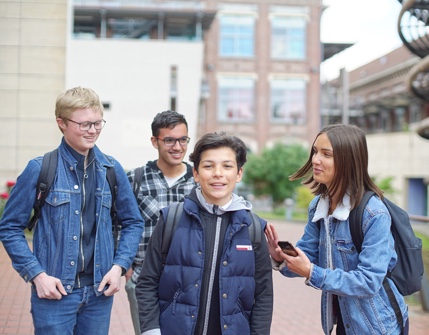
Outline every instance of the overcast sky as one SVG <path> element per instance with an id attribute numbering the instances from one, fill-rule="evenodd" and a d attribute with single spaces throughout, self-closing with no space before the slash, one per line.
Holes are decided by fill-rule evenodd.
<path id="1" fill-rule="evenodd" d="M 321 67 L 321 80 L 331 79 L 338 76 L 339 70 L 344 67 L 348 70 L 352 70 L 377 58 L 397 48 L 402 45 L 397 29 L 397 23 L 401 6 L 398 0 L 324 0 L 324 5 L 329 6 L 323 13 L 321 19 L 321 41 L 325 43 L 333 42 L 346 43 L 355 43 L 354 46 L 324 62 Z"/>

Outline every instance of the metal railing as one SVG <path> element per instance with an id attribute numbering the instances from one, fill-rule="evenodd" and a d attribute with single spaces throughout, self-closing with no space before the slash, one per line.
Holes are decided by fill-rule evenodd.
<path id="1" fill-rule="evenodd" d="M 418 222 L 429 223 L 429 218 L 428 216 L 424 216 L 409 214 L 410 221 L 413 223 L 414 222 Z"/>

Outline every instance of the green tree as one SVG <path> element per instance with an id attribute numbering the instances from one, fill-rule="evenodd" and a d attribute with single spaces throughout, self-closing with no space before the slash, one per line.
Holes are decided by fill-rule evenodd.
<path id="1" fill-rule="evenodd" d="M 293 197 L 296 188 L 300 185 L 300 181 L 289 181 L 289 176 L 301 167 L 308 157 L 308 152 L 302 145 L 291 145 L 287 146 L 278 142 L 271 148 L 264 149 L 261 155 L 250 155 L 246 164 L 243 182 L 251 187 L 255 196 L 260 196 L 267 195 L 271 196 L 275 207 L 282 206 L 285 199 Z"/>
<path id="2" fill-rule="evenodd" d="M 302 211 L 307 211 L 309 205 L 315 196 L 307 186 L 301 185 L 296 190 L 296 208 Z"/>

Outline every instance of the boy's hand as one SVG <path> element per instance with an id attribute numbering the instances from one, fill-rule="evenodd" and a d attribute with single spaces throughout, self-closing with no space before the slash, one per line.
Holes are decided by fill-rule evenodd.
<path id="1" fill-rule="evenodd" d="M 107 284 L 109 286 L 108 287 L 104 293 L 105 296 L 110 296 L 114 294 L 120 290 L 122 267 L 119 267 L 121 266 L 114 264 L 111 269 L 103 278 L 99 286 L 98 291 L 100 292 L 104 289 Z"/>
<path id="2" fill-rule="evenodd" d="M 62 297 L 62 295 L 68 295 L 64 288 L 61 282 L 58 278 L 52 276 L 48 276 L 45 272 L 42 272 L 33 279 L 33 283 L 35 284 L 38 297 L 42 299 L 53 299 L 60 300 Z"/>

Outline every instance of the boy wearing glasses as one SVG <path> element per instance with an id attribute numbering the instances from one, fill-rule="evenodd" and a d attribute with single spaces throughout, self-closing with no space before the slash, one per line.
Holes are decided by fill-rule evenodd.
<path id="1" fill-rule="evenodd" d="M 95 144 L 105 123 L 103 119 L 103 106 L 95 92 L 88 88 L 77 87 L 60 94 L 57 98 L 55 112 L 57 124 L 64 137 L 58 148 L 58 160 L 55 179 L 48 194 L 33 232 L 33 253 L 30 249 L 24 234 L 34 204 L 38 179 L 41 169 L 42 157 L 31 160 L 18 178 L 7 203 L 0 225 L 0 238 L 12 261 L 13 266 L 25 281 L 32 283 L 31 308 L 35 333 L 46 335 L 62 334 L 71 335 L 108 335 L 113 296 L 120 289 L 121 277 L 130 266 L 136 252 L 144 224 L 137 207 L 125 172 L 117 160 L 103 154 Z M 112 195 L 106 176 L 108 168 L 114 169 L 118 188 L 116 200 L 117 214 L 122 227 L 118 249 L 114 249 L 110 208 L 112 204 Z"/>
<path id="2" fill-rule="evenodd" d="M 152 131 L 151 143 L 158 152 L 158 160 L 150 161 L 144 166 L 128 172 L 129 181 L 133 187 L 139 208 L 145 223 L 145 228 L 139 245 L 137 254 L 130 269 L 126 275 L 127 281 L 125 288 L 128 296 L 133 323 L 136 335 L 140 335 L 138 308 L 135 293 L 135 288 L 145 256 L 147 245 L 160 215 L 160 210 L 174 202 L 179 202 L 191 191 L 195 184 L 192 174 L 192 166 L 182 161 L 187 151 L 189 140 L 187 122 L 184 115 L 168 110 L 157 114 L 153 120 L 151 127 Z"/>

